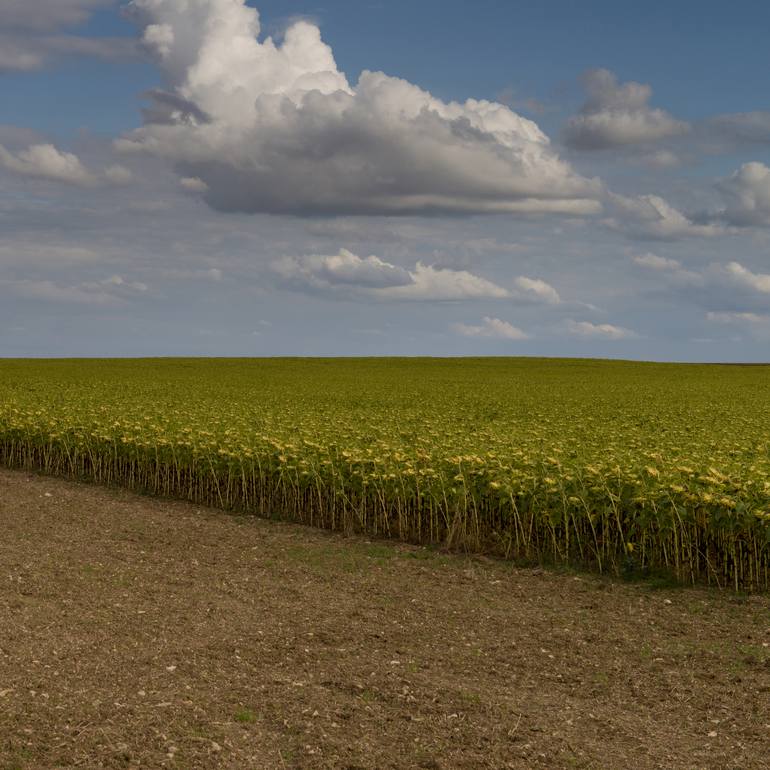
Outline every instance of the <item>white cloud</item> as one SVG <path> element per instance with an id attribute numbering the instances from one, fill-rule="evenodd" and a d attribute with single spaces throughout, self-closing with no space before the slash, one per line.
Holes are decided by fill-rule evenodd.
<path id="1" fill-rule="evenodd" d="M 155 54 L 170 89 L 167 93 L 153 92 L 154 106 L 146 112 L 147 124 L 116 143 L 119 148 L 156 154 L 171 161 L 186 177 L 197 177 L 208 185 L 206 199 L 216 210 L 302 214 L 398 214 L 439 212 L 594 213 L 600 210 L 601 183 L 580 176 L 558 156 L 539 127 L 501 104 L 471 99 L 462 104 L 443 102 L 410 82 L 365 70 L 354 87 L 338 69 L 331 48 L 322 41 L 318 27 L 303 20 L 289 26 L 281 45 L 268 38 L 260 41 L 259 13 L 241 0 L 132 0 L 128 10 L 143 30 L 143 44 Z"/>
<path id="2" fill-rule="evenodd" d="M 7 169 L 21 175 L 81 185 L 91 185 L 96 183 L 96 177 L 85 168 L 78 157 L 71 153 L 59 151 L 56 147 L 50 144 L 37 144 L 15 154 L 0 146 L 0 164 Z"/>
<path id="3" fill-rule="evenodd" d="M 554 287 L 540 279 L 533 279 L 523 276 L 516 278 L 515 285 L 517 290 L 517 294 L 521 297 L 531 299 L 549 304 L 559 304 L 561 300 L 560 296 Z"/>
<path id="4" fill-rule="evenodd" d="M 583 81 L 588 97 L 579 114 L 571 117 L 565 128 L 565 141 L 568 146 L 581 150 L 599 150 L 652 142 L 685 133 L 689 130 L 688 124 L 675 119 L 665 111 L 649 107 L 648 103 L 652 94 L 650 86 L 634 82 L 619 84 L 615 75 L 606 69 L 590 70 L 584 77 Z"/>
<path id="5" fill-rule="evenodd" d="M 133 176 L 130 170 L 120 165 L 109 166 L 102 174 L 93 173 L 84 166 L 77 155 L 60 150 L 50 143 L 32 144 L 27 149 L 14 153 L 0 145 L 0 166 L 18 175 L 86 187 L 94 186 L 105 183 L 118 184 L 125 184 L 131 181 Z"/>
<path id="6" fill-rule="evenodd" d="M 637 266 L 664 276 L 670 285 L 703 287 L 706 283 L 706 277 L 701 273 L 686 269 L 679 261 L 657 255 L 651 252 L 633 256 L 632 261 Z"/>
<path id="7" fill-rule="evenodd" d="M 338 255 L 323 258 L 320 267 L 321 276 L 331 283 L 346 284 L 376 288 L 409 285 L 413 283 L 413 278 L 407 271 L 384 261 L 372 255 L 363 259 L 342 248 Z"/>
<path id="8" fill-rule="evenodd" d="M 509 297 L 510 292 L 488 280 L 463 270 L 442 269 L 418 263 L 409 274 L 413 282 L 407 285 L 393 286 L 383 290 L 382 294 L 391 298 L 423 300 L 452 300 L 494 298 L 499 299 Z"/>
<path id="9" fill-rule="evenodd" d="M 692 236 L 709 237 L 721 234 L 725 231 L 721 226 L 711 223 L 703 224 L 697 223 L 672 206 L 664 199 L 656 195 L 644 195 L 632 197 L 609 193 L 608 199 L 613 216 L 604 220 L 604 224 L 611 229 L 622 232 L 632 238 L 670 240 Z"/>
<path id="10" fill-rule="evenodd" d="M 745 288 L 764 294 L 770 294 L 770 274 L 753 273 L 738 262 L 732 261 L 725 268 L 725 272 L 730 279 L 735 283 Z"/>
<path id="11" fill-rule="evenodd" d="M 568 320 L 566 326 L 568 333 L 574 336 L 589 338 L 602 338 L 614 340 L 621 340 L 636 337 L 635 332 L 625 328 L 605 323 L 603 324 L 595 324 L 585 321 Z"/>
<path id="12" fill-rule="evenodd" d="M 120 185 L 130 183 L 133 179 L 133 173 L 127 168 L 121 165 L 113 165 L 105 169 L 104 175 L 105 179 L 111 183 Z"/>
<path id="13" fill-rule="evenodd" d="M 450 328 L 456 333 L 462 336 L 469 337 L 476 337 L 515 340 L 524 340 L 529 339 L 529 335 L 520 329 L 503 320 L 487 316 L 483 318 L 481 325 L 468 325 L 461 323 L 453 324 Z"/>
<path id="14" fill-rule="evenodd" d="M 694 288 L 705 290 L 706 294 L 700 295 L 702 300 L 710 303 L 735 301 L 737 297 L 736 288 L 745 290 L 741 293 L 745 301 L 747 293 L 770 294 L 770 274 L 757 273 L 753 272 L 736 261 L 732 261 L 726 264 L 714 262 L 699 271 L 688 270 L 679 261 L 667 258 L 649 252 L 632 257 L 634 264 L 658 274 L 665 279 L 669 287 L 684 287 L 690 290 Z"/>
<path id="15" fill-rule="evenodd" d="M 638 265 L 656 271 L 677 271 L 681 269 L 681 263 L 676 260 L 667 258 L 648 252 L 649 253 L 633 256 L 633 262 Z"/>
<path id="16" fill-rule="evenodd" d="M 376 256 L 360 257 L 342 248 L 338 254 L 330 256 L 285 257 L 273 263 L 272 269 L 289 284 L 301 289 L 328 291 L 351 290 L 389 299 L 439 300 L 456 300 L 480 298 L 502 299 L 508 298 L 528 303 L 560 304 L 561 299 L 557 291 L 545 281 L 521 276 L 515 279 L 513 289 L 509 290 L 469 271 L 437 267 L 419 262 L 412 268 L 408 269 L 387 262 Z"/>
<path id="17" fill-rule="evenodd" d="M 342 248 L 337 255 L 328 256 L 286 257 L 273 263 L 273 269 L 284 278 L 314 288 L 329 288 L 341 285 L 346 286 L 381 289 L 389 287 L 414 284 L 414 280 L 408 271 L 373 256 L 362 258 Z"/>
<path id="18" fill-rule="evenodd" d="M 200 193 L 204 193 L 209 189 L 207 184 L 197 177 L 185 177 L 178 180 L 181 187 L 189 192 Z"/>
<path id="19" fill-rule="evenodd" d="M 272 268 L 286 283 L 305 290 L 336 291 L 344 290 L 383 299 L 414 300 L 455 300 L 479 298 L 505 298 L 510 296 L 510 292 L 488 280 L 463 270 L 442 269 L 419 262 L 410 270 L 388 263 L 375 256 L 362 258 L 343 248 L 337 255 L 327 256 L 286 257 L 273 263 Z"/>
<path id="20" fill-rule="evenodd" d="M 130 291 L 145 292 L 149 289 L 145 283 L 128 281 L 119 275 L 113 275 L 107 279 L 97 282 L 85 283 L 81 285 L 86 288 L 118 287 Z"/>
<path id="21" fill-rule="evenodd" d="M 751 162 L 742 165 L 732 176 L 716 185 L 727 203 L 722 215 L 729 223 L 738 226 L 770 226 L 770 167 L 758 162 Z"/>

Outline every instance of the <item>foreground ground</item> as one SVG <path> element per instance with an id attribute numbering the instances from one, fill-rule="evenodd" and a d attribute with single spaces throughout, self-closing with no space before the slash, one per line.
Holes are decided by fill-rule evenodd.
<path id="1" fill-rule="evenodd" d="M 16 472 L 0 471 L 0 770 L 58 768 L 446 768 L 767 768 L 770 755 L 770 599 L 703 590 L 665 589 L 531 569 L 335 535 Z"/>

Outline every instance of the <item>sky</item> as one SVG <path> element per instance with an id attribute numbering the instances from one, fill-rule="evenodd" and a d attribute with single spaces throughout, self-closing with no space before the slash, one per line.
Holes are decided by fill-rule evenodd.
<path id="1" fill-rule="evenodd" d="M 769 361 L 770 357 L 770 53 L 766 43 L 770 4 L 752 0 L 627 4 L 598 0 L 515 3 L 486 0 L 325 0 L 3 0 L 0 17 L 0 357 L 76 356 L 471 355 L 581 356 L 678 361 Z"/>

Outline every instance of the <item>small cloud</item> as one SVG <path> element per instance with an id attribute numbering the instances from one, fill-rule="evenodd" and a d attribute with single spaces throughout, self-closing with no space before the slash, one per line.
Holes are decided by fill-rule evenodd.
<path id="1" fill-rule="evenodd" d="M 35 144 L 18 153 L 12 153 L 0 145 L 0 166 L 19 175 L 83 186 L 94 186 L 98 180 L 96 176 L 87 170 L 76 155 L 58 150 L 53 144 Z"/>
<path id="2" fill-rule="evenodd" d="M 763 342 L 770 340 L 770 315 L 751 312 L 708 312 L 706 317 L 709 322 L 735 327 L 746 331 L 750 337 Z"/>
<path id="3" fill-rule="evenodd" d="M 103 280 L 83 282 L 75 285 L 64 285 L 48 280 L 33 280 L 1 281 L 0 285 L 8 286 L 18 296 L 40 301 L 93 305 L 108 305 L 125 303 L 134 294 L 147 292 L 149 287 L 141 282 L 128 281 L 118 274 Z"/>
<path id="4" fill-rule="evenodd" d="M 204 193 L 210 188 L 202 179 L 195 177 L 184 177 L 179 180 L 180 185 L 185 191 L 196 193 Z"/>
<path id="5" fill-rule="evenodd" d="M 506 298 L 510 296 L 510 292 L 488 280 L 464 270 L 441 269 L 418 262 L 413 271 L 408 272 L 412 281 L 407 285 L 384 289 L 381 293 L 392 298 L 423 300 L 453 300 L 491 298 Z"/>
<path id="6" fill-rule="evenodd" d="M 689 130 L 689 124 L 675 119 L 665 111 L 650 107 L 648 103 L 652 94 L 651 86 L 630 81 L 620 84 L 613 73 L 605 69 L 597 69 L 587 72 L 582 79 L 588 97 L 579 114 L 570 118 L 565 128 L 565 141 L 568 146 L 580 150 L 600 150 L 654 142 L 666 138 L 683 134 Z"/>
<path id="7" fill-rule="evenodd" d="M 726 324 L 737 324 L 766 325 L 770 324 L 770 316 L 751 312 L 707 312 L 707 319 L 708 321 Z"/>
<path id="8" fill-rule="evenodd" d="M 700 272 L 685 269 L 678 260 L 660 256 L 651 252 L 644 254 L 637 254 L 633 259 L 634 264 L 666 277 L 670 285 L 704 287 L 711 279 L 710 271 Z"/>
<path id="9" fill-rule="evenodd" d="M 667 169 L 676 168 L 682 165 L 682 159 L 675 153 L 669 150 L 657 150 L 657 151 L 646 153 L 638 157 L 636 162 L 640 165 L 655 169 Z"/>
<path id="10" fill-rule="evenodd" d="M 637 336 L 635 332 L 625 328 L 605 323 L 603 324 L 596 324 L 586 321 L 581 321 L 567 320 L 567 329 L 568 333 L 574 336 L 589 338 L 601 338 L 613 340 L 619 340 L 633 338 Z"/>
<path id="11" fill-rule="evenodd" d="M 561 300 L 560 296 L 554 287 L 540 279 L 533 279 L 523 276 L 519 276 L 515 281 L 517 292 L 521 297 L 549 304 L 560 304 Z"/>
<path id="12" fill-rule="evenodd" d="M 666 277 L 670 283 L 679 285 L 702 286 L 706 283 L 707 277 L 703 274 L 685 269 L 679 261 L 648 252 L 644 254 L 633 256 L 632 261 L 638 266 Z"/>
<path id="13" fill-rule="evenodd" d="M 112 165 L 105 170 L 104 175 L 109 182 L 120 185 L 130 183 L 133 179 L 133 174 L 127 167 L 120 165 Z"/>
<path id="14" fill-rule="evenodd" d="M 211 280 L 217 282 L 221 281 L 223 278 L 223 273 L 221 269 L 215 268 L 211 268 L 205 271 L 207 276 Z"/>
<path id="15" fill-rule="evenodd" d="M 372 255 L 362 258 L 345 249 L 341 249 L 337 255 L 322 258 L 319 267 L 319 275 L 330 283 L 345 284 L 374 288 L 383 288 L 413 284 L 412 278 L 406 270 L 384 261 L 377 257 Z"/>
<path id="16" fill-rule="evenodd" d="M 529 336 L 525 332 L 509 323 L 500 319 L 486 316 L 482 320 L 482 325 L 468 325 L 461 323 L 453 324 L 450 328 L 459 335 L 467 337 L 515 340 L 519 341 L 529 339 Z"/>
<path id="17" fill-rule="evenodd" d="M 505 298 L 510 296 L 510 292 L 488 280 L 464 270 L 444 269 L 418 262 L 411 270 L 387 262 L 373 255 L 364 259 L 343 248 L 337 255 L 327 256 L 286 257 L 273 263 L 272 269 L 288 283 L 302 289 L 321 291 L 352 291 L 364 296 L 403 300 L 455 300 L 477 298 Z"/>
<path id="18" fill-rule="evenodd" d="M 638 265 L 656 271 L 676 271 L 681 269 L 681 263 L 675 260 L 659 256 L 649 252 L 645 254 L 639 255 L 633 257 L 633 262 Z"/>
<path id="19" fill-rule="evenodd" d="M 362 258 L 345 249 L 341 249 L 338 254 L 329 256 L 315 255 L 300 257 L 286 257 L 273 263 L 273 270 L 292 283 L 302 284 L 310 288 L 330 288 L 342 286 L 364 289 L 382 289 L 414 284 L 413 278 L 408 271 L 385 261 L 373 255 Z"/>
<path id="20" fill-rule="evenodd" d="M 770 294 L 770 274 L 755 273 L 746 268 L 738 262 L 732 261 L 725 268 L 725 273 L 731 278 L 733 282 L 745 288 L 765 294 Z"/>
<path id="21" fill-rule="evenodd" d="M 761 162 L 751 162 L 742 165 L 733 175 L 717 184 L 717 189 L 725 200 L 727 206 L 721 213 L 721 217 L 729 223 L 736 226 L 753 226 L 766 227 L 770 226 L 770 168 Z"/>
<path id="22" fill-rule="evenodd" d="M 133 291 L 144 292 L 148 290 L 148 286 L 141 282 L 133 282 L 125 280 L 121 275 L 114 275 L 109 278 L 94 284 L 82 284 L 86 286 L 92 285 L 102 287 L 119 287 Z"/>
<path id="23" fill-rule="evenodd" d="M 60 150 L 50 143 L 32 144 L 27 149 L 13 153 L 0 144 L 0 166 L 20 176 L 58 182 L 85 187 L 93 187 L 103 184 L 125 184 L 131 181 L 133 176 L 130 170 L 120 165 L 112 165 L 99 174 L 92 172 L 85 167 L 77 155 Z"/>
<path id="24" fill-rule="evenodd" d="M 725 233 L 724 228 L 716 224 L 698 224 L 657 195 L 644 195 L 632 197 L 609 193 L 608 198 L 613 216 L 604 220 L 603 224 L 613 230 L 624 233 L 627 237 L 642 239 L 675 240 L 680 238 L 696 236 L 701 237 L 711 237 Z"/>

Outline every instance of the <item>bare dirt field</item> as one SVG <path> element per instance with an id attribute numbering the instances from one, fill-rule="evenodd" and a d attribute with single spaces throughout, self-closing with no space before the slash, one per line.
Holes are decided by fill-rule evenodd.
<path id="1" fill-rule="evenodd" d="M 699 589 L 660 589 L 581 575 L 515 568 L 503 563 L 354 538 L 16 472 L 0 471 L 0 770 L 67 768 L 453 768 L 770 768 L 770 598 Z"/>

